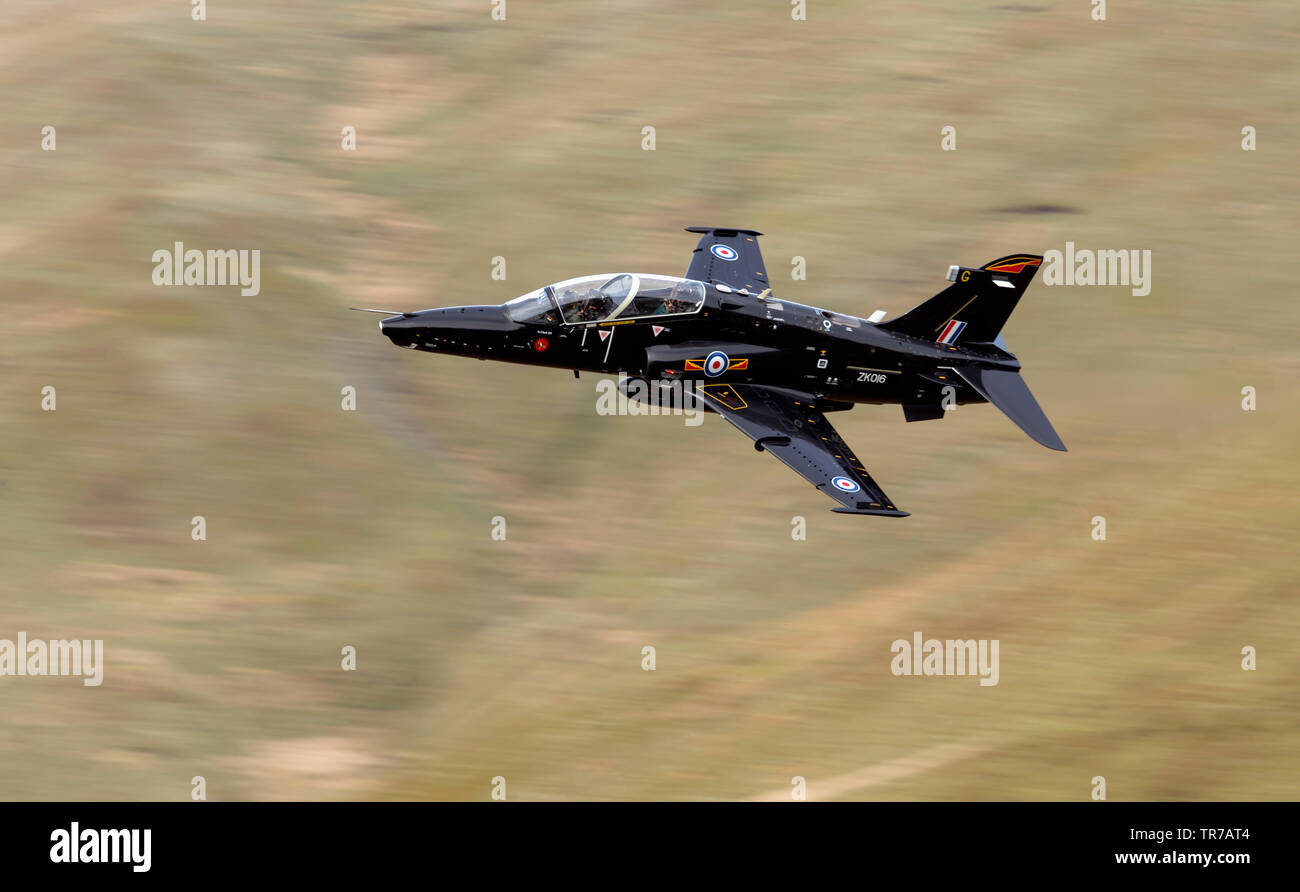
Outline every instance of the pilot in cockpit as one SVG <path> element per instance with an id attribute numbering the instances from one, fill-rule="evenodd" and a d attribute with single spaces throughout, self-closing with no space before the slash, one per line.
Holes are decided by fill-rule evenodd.
<path id="1" fill-rule="evenodd" d="M 664 298 L 661 304 L 653 310 L 653 315 L 678 313 L 686 310 L 692 305 L 689 301 L 677 299 L 678 292 L 680 285 L 674 284 L 668 296 Z"/>
<path id="2" fill-rule="evenodd" d="M 573 315 L 576 321 L 596 321 L 604 318 L 612 309 L 610 299 L 597 288 L 592 287 L 584 290 L 571 289 L 566 291 L 562 299 L 562 303 L 573 308 Z"/>

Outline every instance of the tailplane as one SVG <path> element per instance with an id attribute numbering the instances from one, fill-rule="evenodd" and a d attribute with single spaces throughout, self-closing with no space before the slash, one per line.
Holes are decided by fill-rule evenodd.
<path id="1" fill-rule="evenodd" d="M 1041 409 L 1018 371 L 972 367 L 954 369 L 966 382 L 1000 410 L 1034 440 L 1051 449 L 1066 452 L 1066 447 Z"/>

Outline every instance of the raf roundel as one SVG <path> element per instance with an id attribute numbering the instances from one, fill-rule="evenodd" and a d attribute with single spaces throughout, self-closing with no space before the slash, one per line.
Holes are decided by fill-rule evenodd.
<path id="1" fill-rule="evenodd" d="M 704 372 L 707 377 L 716 377 L 724 373 L 729 368 L 729 358 L 723 351 L 714 351 L 707 356 L 704 365 Z"/>
<path id="2" fill-rule="evenodd" d="M 860 490 L 860 485 L 846 476 L 836 476 L 830 481 L 834 486 L 841 491 L 848 493 L 856 492 Z"/>
<path id="3" fill-rule="evenodd" d="M 716 257 L 725 261 L 732 262 L 738 260 L 738 253 L 735 249 L 723 244 L 714 244 L 710 249 L 712 254 Z"/>

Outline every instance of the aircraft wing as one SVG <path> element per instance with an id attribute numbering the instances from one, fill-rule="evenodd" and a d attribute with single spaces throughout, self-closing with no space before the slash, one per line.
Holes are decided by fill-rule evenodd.
<path id="1" fill-rule="evenodd" d="M 754 440 L 756 449 L 770 452 L 842 506 L 833 510 L 842 513 L 905 516 L 882 491 L 823 414 L 815 408 L 809 395 L 785 389 L 758 385 L 705 384 L 697 385 L 696 392 L 727 421 Z"/>
<path id="2" fill-rule="evenodd" d="M 707 227 L 687 227 L 685 231 L 702 233 L 687 270 L 686 277 L 708 283 L 722 283 L 736 290 L 742 289 L 758 294 L 770 288 L 765 266 L 757 241 L 758 231 Z"/>

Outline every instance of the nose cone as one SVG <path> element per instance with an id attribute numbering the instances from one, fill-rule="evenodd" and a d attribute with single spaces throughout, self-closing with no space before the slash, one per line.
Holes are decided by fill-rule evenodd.
<path id="1" fill-rule="evenodd" d="M 380 323 L 381 332 L 397 346 L 446 349 L 496 343 L 519 326 L 510 320 L 504 305 L 475 305 L 432 309 L 384 318 Z"/>
<path id="2" fill-rule="evenodd" d="M 382 333 L 389 338 L 392 343 L 398 346 L 411 346 L 417 339 L 421 326 L 414 316 L 399 315 L 386 318 L 380 321 L 379 325 Z"/>

